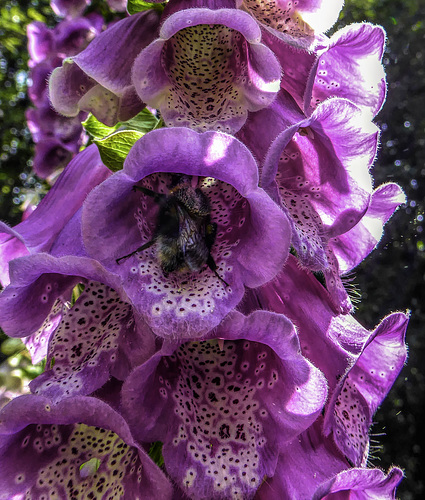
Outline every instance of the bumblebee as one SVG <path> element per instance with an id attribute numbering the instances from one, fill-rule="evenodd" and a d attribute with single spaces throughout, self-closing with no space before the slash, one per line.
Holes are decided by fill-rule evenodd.
<path id="1" fill-rule="evenodd" d="M 169 273 L 176 271 L 188 271 L 193 272 L 200 271 L 206 264 L 225 285 L 229 286 L 217 273 L 217 266 L 211 254 L 211 249 L 215 241 L 218 224 L 211 222 L 211 210 L 209 200 L 200 188 L 193 188 L 190 183 L 185 180 L 181 180 L 166 194 L 158 193 L 141 186 L 133 186 L 133 190 L 138 190 L 151 197 L 160 205 L 153 238 L 129 254 L 116 259 L 117 264 L 137 253 L 146 250 L 156 243 L 158 259 L 162 270 L 165 276 Z"/>

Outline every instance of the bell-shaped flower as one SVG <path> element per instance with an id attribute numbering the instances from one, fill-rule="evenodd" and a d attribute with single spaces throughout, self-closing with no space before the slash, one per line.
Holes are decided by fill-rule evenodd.
<path id="1" fill-rule="evenodd" d="M 167 126 L 186 126 L 200 131 L 217 130 L 233 133 L 240 129 L 246 120 L 248 111 L 256 111 L 268 106 L 274 99 L 279 88 L 281 69 L 272 51 L 260 43 L 261 33 L 259 26 L 247 13 L 234 9 L 191 8 L 172 13 L 162 24 L 159 37 L 141 52 L 134 63 L 132 80 L 139 97 L 150 106 L 159 109 Z"/>
<path id="2" fill-rule="evenodd" d="M 100 14 L 94 13 L 89 14 L 89 15 L 75 19 L 60 22 L 54 29 L 54 49 L 58 55 L 64 58 L 74 56 L 80 52 L 97 36 L 101 33 L 104 28 L 105 23 L 103 18 Z"/>
<path id="3" fill-rule="evenodd" d="M 372 416 L 387 394 L 402 368 L 407 356 L 407 351 L 404 340 L 408 319 L 408 315 L 401 313 L 394 313 L 388 316 L 371 332 L 360 325 L 351 315 L 340 315 L 334 306 L 330 296 L 321 283 L 310 273 L 298 267 L 292 255 L 277 279 L 263 287 L 250 291 L 242 303 L 244 312 L 250 312 L 261 307 L 284 315 L 297 325 L 303 355 L 324 373 L 329 384 L 330 396 L 326 406 L 323 431 L 326 436 L 332 434 L 334 442 L 341 452 L 346 457 L 356 466 L 366 466 L 369 450 L 369 431 L 372 424 Z"/>
<path id="4" fill-rule="evenodd" d="M 273 476 L 280 451 L 313 423 L 320 413 L 326 400 L 327 389 L 324 375 L 302 356 L 294 325 L 284 316 L 260 310 L 247 317 L 237 312 L 231 312 L 220 325 L 203 340 L 186 342 L 166 341 L 161 350 L 143 365 L 135 369 L 124 384 L 122 394 L 123 412 L 136 439 L 143 444 L 158 440 L 163 442 L 163 455 L 167 472 L 180 488 L 192 499 L 252 498 L 265 477 Z"/>
<path id="5" fill-rule="evenodd" d="M 334 97 L 346 98 L 375 116 L 381 108 L 386 96 L 386 82 L 384 70 L 381 60 L 385 46 L 385 33 L 382 27 L 366 23 L 359 23 L 350 25 L 338 31 L 330 38 L 323 36 L 316 44 L 313 50 L 308 51 L 293 47 L 272 35 L 268 31 L 263 32 L 262 42 L 274 52 L 282 68 L 281 88 L 288 92 L 308 117 L 321 102 L 329 98 Z"/>
<path id="6" fill-rule="evenodd" d="M 334 238 L 330 238 L 328 245 L 337 261 L 340 274 L 347 273 L 356 267 L 376 246 L 381 239 L 383 234 L 383 227 L 396 210 L 406 199 L 404 192 L 397 184 L 392 183 L 388 183 L 380 186 L 373 191 L 370 204 L 363 218 L 349 231 Z"/>
<path id="7" fill-rule="evenodd" d="M 48 252 L 61 231 L 79 209 L 87 195 L 93 188 L 107 178 L 111 173 L 109 169 L 102 164 L 98 150 L 95 145 L 91 145 L 79 154 L 70 162 L 49 191 L 29 217 L 14 228 L 10 228 L 4 223 L 0 222 L 0 278 L 4 287 L 9 282 L 8 273 L 8 263 L 14 258 L 36 252 Z"/>
<path id="8" fill-rule="evenodd" d="M 212 131 L 201 134 L 186 128 L 167 128 L 151 131 L 136 142 L 127 157 L 123 169 L 93 190 L 84 203 L 82 218 L 82 236 L 88 255 L 98 260 L 109 270 L 121 276 L 124 288 L 134 307 L 141 313 L 157 335 L 168 337 L 200 337 L 219 324 L 223 317 L 234 308 L 243 296 L 245 286 L 256 287 L 272 279 L 283 264 L 289 252 L 290 228 L 285 214 L 258 185 L 257 165 L 248 149 L 232 136 Z"/>
<path id="9" fill-rule="evenodd" d="M 265 145 L 270 144 L 263 163 L 261 182 L 262 187 L 274 197 L 288 214 L 292 225 L 292 245 L 296 251 L 301 264 L 313 270 L 325 272 L 327 284 L 336 304 L 344 311 L 349 311 L 352 306 L 339 277 L 338 263 L 328 244 L 329 239 L 348 232 L 362 219 L 369 207 L 372 193 L 372 180 L 369 170 L 375 158 L 378 144 L 379 130 L 370 120 L 369 115 L 346 99 L 336 98 L 330 99 L 319 105 L 310 117 L 306 118 L 288 94 L 282 91 L 273 105 L 267 110 L 256 113 L 238 136 L 251 147 L 258 158 L 264 153 Z M 264 121 L 270 124 L 266 129 L 263 125 Z"/>
<path id="10" fill-rule="evenodd" d="M 320 35 L 330 29 L 337 20 L 341 9 L 343 5 L 343 0 L 300 0 L 296 1 L 292 0 L 236 0 L 236 5 L 250 13 L 261 25 L 264 28 L 274 36 L 289 44 L 306 49 L 310 49 Z"/>
<path id="11" fill-rule="evenodd" d="M 131 70 L 134 60 L 141 50 L 155 38 L 159 23 L 159 15 L 156 11 L 150 10 L 128 17 L 114 24 L 95 38 L 86 49 L 74 57 L 65 59 L 61 68 L 55 69 L 50 77 L 49 90 L 50 99 L 56 111 L 65 116 L 77 116 L 80 110 L 90 111 L 101 121 L 108 125 L 112 125 L 119 121 L 124 121 L 136 115 L 145 106 L 137 96 L 131 83 Z"/>
<path id="12" fill-rule="evenodd" d="M 30 337 L 28 343 L 37 359 L 43 351 L 47 354 L 46 370 L 30 383 L 32 392 L 47 396 L 54 401 L 69 396 L 91 394 L 102 386 L 112 376 L 122 381 L 128 374 L 131 368 L 142 363 L 154 353 L 154 335 L 128 303 L 124 302 L 119 287 L 119 278 L 104 271 L 97 262 L 87 258 L 69 257 L 55 258 L 46 254 L 38 254 L 15 260 L 12 265 L 11 283 L 0 295 L 1 326 L 9 336 Z M 71 308 L 69 304 L 74 287 L 81 283 L 84 288 Z M 67 305 L 60 310 L 61 303 Z M 60 313 L 59 321 L 54 321 Z"/>
<path id="13" fill-rule="evenodd" d="M 30 58 L 28 65 L 32 67 L 36 64 L 47 58 L 53 49 L 53 30 L 49 29 L 45 24 L 39 21 L 35 21 L 27 25 L 28 50 Z"/>
<path id="14" fill-rule="evenodd" d="M 0 499 L 21 498 L 41 499 L 46 498 L 111 498 L 118 497 L 129 500 L 136 498 L 170 500 L 172 496 L 172 486 L 158 466 L 153 463 L 141 446 L 134 441 L 127 424 L 119 413 L 99 399 L 88 397 L 69 398 L 55 405 L 48 398 L 26 394 L 11 401 L 0 414 Z"/>
<path id="15" fill-rule="evenodd" d="M 396 468 L 392 468 L 387 477 L 380 469 L 352 468 L 347 460 L 343 457 L 330 438 L 322 434 L 323 418 L 319 417 L 308 429 L 290 443 L 280 454 L 275 474 L 264 482 L 256 495 L 256 500 L 268 500 L 272 498 L 287 498 L 292 500 L 323 499 L 329 500 L 334 499 L 343 500 L 347 498 L 361 500 L 372 498 L 395 500 L 395 489 L 402 477 L 402 471 Z"/>

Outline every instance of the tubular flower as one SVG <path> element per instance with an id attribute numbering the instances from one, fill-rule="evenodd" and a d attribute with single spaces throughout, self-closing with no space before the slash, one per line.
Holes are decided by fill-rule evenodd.
<path id="1" fill-rule="evenodd" d="M 169 481 L 134 440 L 124 419 L 114 410 L 98 398 L 82 397 L 69 398 L 57 404 L 52 404 L 48 398 L 26 394 L 11 401 L 0 413 L 0 464 L 2 472 L 0 479 L 0 498 L 5 500 L 12 498 L 91 498 L 102 497 L 111 498 L 117 496 L 128 500 L 138 498 L 170 500 L 172 490 Z"/>
<path id="2" fill-rule="evenodd" d="M 56 239 L 66 225 L 80 208 L 87 194 L 98 184 L 110 176 L 111 172 L 102 163 L 96 146 L 92 145 L 79 154 L 69 163 L 47 195 L 43 198 L 35 210 L 31 213 L 29 217 L 14 228 L 10 228 L 0 221 L 0 254 L 1 258 L 0 277 L 3 287 L 9 283 L 8 264 L 12 259 L 31 253 L 42 252 L 49 252 Z"/>
<path id="3" fill-rule="evenodd" d="M 11 283 L 0 296 L 0 307 L 2 311 L 1 327 L 11 336 L 27 337 L 36 358 L 40 357 L 40 350 L 47 354 L 47 370 L 29 384 L 32 392 L 48 396 L 54 401 L 73 395 L 88 395 L 103 386 L 111 376 L 123 380 L 132 368 L 146 360 L 154 352 L 154 340 L 151 332 L 129 304 L 122 300 L 117 277 L 106 273 L 97 262 L 86 258 L 70 257 L 54 258 L 45 254 L 39 254 L 14 261 Z M 30 296 L 38 296 L 42 300 L 32 308 L 27 308 L 28 314 L 22 314 L 19 327 L 10 320 Z M 75 286 L 81 284 L 84 289 L 71 308 L 68 301 Z"/>
<path id="4" fill-rule="evenodd" d="M 335 499 L 340 500 L 350 499 L 363 500 L 374 498 L 389 500 L 395 500 L 395 489 L 402 477 L 402 471 L 397 468 L 391 468 L 387 476 L 379 469 L 351 468 L 349 462 L 341 456 L 337 449 L 330 439 L 323 436 L 322 429 L 323 420 L 320 416 L 311 426 L 284 449 L 280 456 L 274 476 L 266 480 L 260 488 L 255 499 L 262 500 L 268 500 L 272 498 L 291 498 L 291 500 L 304 500 L 308 499 L 321 500 Z"/>
<path id="5" fill-rule="evenodd" d="M 86 49 L 74 57 L 65 59 L 61 68 L 55 69 L 50 77 L 49 88 L 50 99 L 56 111 L 65 116 L 77 116 L 80 111 L 90 111 L 101 121 L 108 125 L 113 125 L 119 121 L 124 121 L 136 115 L 144 106 L 137 96 L 131 83 L 131 68 L 138 53 L 154 39 L 159 23 L 159 14 L 155 11 L 149 10 L 124 19 L 111 26 L 92 41 Z"/>
<path id="6" fill-rule="evenodd" d="M 285 445 L 314 422 L 326 400 L 326 384 L 323 375 L 300 354 L 297 336 L 293 324 L 283 316 L 263 311 L 259 311 L 247 317 L 235 312 L 231 313 L 212 334 L 200 341 L 165 343 L 162 350 L 133 372 L 124 384 L 123 393 L 124 412 L 136 439 L 141 442 L 164 441 L 163 454 L 167 471 L 176 483 L 192 498 L 212 499 L 227 498 L 252 498 L 264 477 L 273 475 L 279 453 Z"/>
<path id="7" fill-rule="evenodd" d="M 406 360 L 407 350 L 404 340 L 408 319 L 408 315 L 401 313 L 394 313 L 386 317 L 375 330 L 371 332 L 362 327 L 352 316 L 339 314 L 335 309 L 328 293 L 313 275 L 297 267 L 295 260 L 292 256 L 277 279 L 261 288 L 250 292 L 244 303 L 244 312 L 250 312 L 259 305 L 284 315 L 297 324 L 302 352 L 310 361 L 324 373 L 328 382 L 330 395 L 324 414 L 323 435 L 332 435 L 335 446 L 356 466 L 365 467 L 369 450 L 369 430 L 372 424 L 372 417 L 390 389 Z"/>
<path id="8" fill-rule="evenodd" d="M 224 316 L 234 308 L 243 296 L 244 286 L 255 287 L 272 279 L 288 255 L 290 231 L 286 216 L 258 185 L 257 165 L 248 150 L 232 136 L 215 132 L 200 134 L 185 128 L 155 130 L 140 139 L 131 150 L 122 170 L 100 185 L 87 197 L 82 213 L 82 236 L 88 255 L 96 258 L 109 270 L 122 277 L 124 290 L 137 310 L 141 313 L 157 335 L 177 337 L 200 337 L 219 323 Z"/>
<path id="9" fill-rule="evenodd" d="M 261 112 L 252 120 L 243 137 L 254 137 L 255 145 L 261 143 L 261 133 L 265 136 L 266 144 L 277 134 L 267 152 L 262 169 L 261 184 L 280 204 L 289 217 L 292 227 L 292 244 L 302 265 L 316 271 L 323 271 L 335 302 L 344 311 L 351 310 L 351 304 L 339 277 L 338 263 L 328 244 L 329 240 L 347 232 L 359 222 L 368 210 L 372 192 L 372 180 L 369 171 L 376 154 L 379 134 L 378 128 L 368 120 L 368 115 L 348 100 L 337 98 L 330 99 L 320 105 L 309 118 L 305 118 L 287 93 L 281 92 L 277 101 L 267 111 Z M 259 128 L 260 123 L 266 118 L 274 124 L 269 129 Z"/>
<path id="10" fill-rule="evenodd" d="M 246 120 L 248 111 L 256 111 L 269 105 L 274 99 L 279 88 L 281 69 L 273 53 L 260 43 L 261 32 L 256 22 L 246 13 L 232 9 L 218 9 L 192 8 L 171 14 L 161 26 L 159 37 L 141 52 L 134 63 L 132 80 L 139 97 L 151 107 L 158 108 L 168 126 L 186 126 L 200 131 L 217 130 L 233 133 L 240 129 Z"/>

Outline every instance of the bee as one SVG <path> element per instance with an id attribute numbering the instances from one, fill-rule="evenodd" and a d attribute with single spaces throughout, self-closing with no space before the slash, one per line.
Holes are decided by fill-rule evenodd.
<path id="1" fill-rule="evenodd" d="M 206 265 L 228 287 L 228 283 L 217 274 L 217 266 L 211 254 L 211 250 L 216 238 L 217 224 L 211 221 L 211 210 L 209 199 L 201 189 L 192 187 L 191 183 L 183 179 L 179 180 L 175 186 L 171 188 L 168 194 L 158 193 L 141 186 L 133 186 L 133 190 L 138 190 L 151 197 L 160 205 L 153 238 L 129 254 L 116 259 L 117 263 L 147 249 L 156 244 L 159 263 L 165 276 L 174 271 L 183 271 L 198 272 Z"/>

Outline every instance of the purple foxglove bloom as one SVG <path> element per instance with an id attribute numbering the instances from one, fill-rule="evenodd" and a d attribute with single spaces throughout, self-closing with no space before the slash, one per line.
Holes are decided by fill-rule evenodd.
<path id="1" fill-rule="evenodd" d="M 48 342 L 46 371 L 30 383 L 32 392 L 50 397 L 54 401 L 72 395 L 88 395 L 100 388 L 111 376 L 123 380 L 128 374 L 131 368 L 142 363 L 154 353 L 154 336 L 130 305 L 122 300 L 118 277 L 105 272 L 97 262 L 86 258 L 71 257 L 55 258 L 44 253 L 15 260 L 11 265 L 11 283 L 0 296 L 1 326 L 9 336 L 18 337 L 30 336 L 29 343 L 33 348 L 34 356 L 39 357 Z M 63 309 L 63 304 L 70 298 L 72 290 L 77 283 L 83 283 L 85 288 L 73 306 Z"/>
<path id="2" fill-rule="evenodd" d="M 58 17 L 74 18 L 80 16 L 88 5 L 91 3 L 91 0 L 51 0 L 50 3 L 52 9 Z"/>
<path id="3" fill-rule="evenodd" d="M 31 67 L 47 58 L 53 49 L 53 31 L 48 28 L 44 23 L 37 21 L 32 23 L 28 24 L 27 29 L 28 45 L 28 49 L 30 57 L 29 66 Z"/>
<path id="4" fill-rule="evenodd" d="M 21 498 L 41 499 L 46 498 L 112 498 L 117 496 L 129 500 L 140 498 L 154 500 L 170 500 L 172 493 L 171 483 L 134 440 L 125 421 L 118 412 L 99 399 L 88 397 L 69 398 L 57 404 L 52 404 L 48 398 L 26 395 L 12 400 L 0 413 L 0 499 Z"/>
<path id="5" fill-rule="evenodd" d="M 159 37 L 141 52 L 134 63 L 132 80 L 139 97 L 150 106 L 159 109 L 167 126 L 185 126 L 202 131 L 213 129 L 233 133 L 240 129 L 246 120 L 248 111 L 256 111 L 270 105 L 279 89 L 281 69 L 273 53 L 260 42 L 261 34 L 259 26 L 247 13 L 233 9 L 190 8 L 171 14 L 162 25 Z"/>
<path id="6" fill-rule="evenodd" d="M 49 91 L 51 101 L 56 110 L 64 116 L 77 116 L 80 110 L 90 111 L 101 121 L 108 125 L 112 125 L 119 121 L 124 121 L 136 115 L 144 106 L 136 94 L 131 81 L 131 70 L 134 60 L 141 50 L 155 38 L 159 23 L 159 15 L 156 11 L 150 10 L 133 15 L 118 22 L 96 37 L 85 50 L 74 57 L 65 59 L 62 67 L 54 70 L 50 78 Z"/>
<path id="7" fill-rule="evenodd" d="M 373 117 L 379 112 L 385 100 L 386 94 L 386 82 L 384 70 L 381 61 L 385 46 L 385 32 L 382 27 L 372 25 L 368 23 L 350 25 L 338 31 L 329 39 L 323 43 L 323 47 L 315 49 L 318 56 L 311 71 L 304 99 L 305 99 L 304 108 L 307 114 L 311 113 L 319 103 L 333 96 L 346 98 L 370 112 Z"/>
<path id="8" fill-rule="evenodd" d="M 326 384 L 323 375 L 301 355 L 295 326 L 284 316 L 264 311 L 259 311 L 247 317 L 233 311 L 207 339 L 182 343 L 166 341 L 160 351 L 131 374 L 124 384 L 122 394 L 123 411 L 136 440 L 143 442 L 162 441 L 165 467 L 172 479 L 193 499 L 252 498 L 264 477 L 273 475 L 279 452 L 290 442 L 311 425 L 318 416 L 326 400 Z"/>
<path id="9" fill-rule="evenodd" d="M 52 56 L 44 60 L 32 67 L 29 73 L 30 83 L 28 87 L 28 95 L 35 106 L 43 106 L 48 100 L 48 89 L 46 83 L 52 71 L 56 67 L 61 65 L 62 59 L 54 54 Z"/>
<path id="10" fill-rule="evenodd" d="M 298 331 L 302 352 L 312 363 L 324 373 L 329 385 L 330 397 L 325 410 L 324 432 L 327 436 L 332 433 L 335 444 L 348 459 L 357 466 L 365 466 L 369 449 L 368 433 L 372 422 L 372 416 L 388 392 L 404 364 L 407 353 L 404 338 L 408 320 L 408 316 L 402 313 L 394 313 L 385 318 L 372 333 L 365 329 L 351 315 L 340 315 L 335 309 L 328 293 L 312 274 L 298 267 L 295 259 L 291 255 L 285 267 L 276 280 L 256 290 L 249 292 L 243 303 L 243 312 L 249 312 L 259 306 L 283 314 L 298 326 Z"/>
<path id="11" fill-rule="evenodd" d="M 85 49 L 88 43 L 92 41 L 94 37 L 100 34 L 104 27 L 104 21 L 102 16 L 95 13 L 93 13 L 85 17 L 63 21 L 58 24 L 54 30 L 54 50 L 62 57 L 66 57 L 73 56 Z"/>
<path id="12" fill-rule="evenodd" d="M 29 217 L 14 228 L 10 228 L 5 224 L 0 222 L 0 278 L 4 287 L 8 282 L 8 264 L 12 259 L 29 253 L 46 252 L 50 250 L 55 240 L 64 227 L 81 206 L 88 193 L 97 185 L 111 175 L 110 170 L 102 164 L 98 150 L 95 145 L 91 145 L 75 157 L 67 166 L 48 193 L 39 204 L 37 208 Z"/>
<path id="13" fill-rule="evenodd" d="M 54 138 L 45 138 L 37 143 L 35 146 L 35 153 L 33 166 L 34 170 L 39 177 L 46 179 L 58 170 L 65 167 L 69 163 L 73 156 L 78 150 L 78 144 L 68 144 Z"/>
<path id="14" fill-rule="evenodd" d="M 47 102 L 37 108 L 29 108 L 26 113 L 27 124 L 32 136 L 34 142 L 37 143 L 48 137 L 57 139 L 65 143 L 73 143 L 81 147 L 81 138 L 82 128 L 80 118 L 84 119 L 83 115 L 79 117 L 69 118 L 58 115 Z M 79 152 L 77 148 L 75 152 Z"/>
<path id="15" fill-rule="evenodd" d="M 124 288 L 134 307 L 140 312 L 157 335 L 165 337 L 200 337 L 221 322 L 223 317 L 237 305 L 244 293 L 244 286 L 256 287 L 272 279 L 287 257 L 289 248 L 290 228 L 284 213 L 258 185 L 258 173 L 255 161 L 247 148 L 235 138 L 226 134 L 215 132 L 200 133 L 181 127 L 151 131 L 135 143 L 124 164 L 124 169 L 100 185 L 87 198 L 82 213 L 82 236 L 88 255 L 98 260 L 109 270 L 121 276 Z M 133 189 L 137 184 L 144 192 Z"/>
<path id="16" fill-rule="evenodd" d="M 272 34 L 287 43 L 297 47 L 310 48 L 313 44 L 317 35 L 325 32 L 332 27 L 337 20 L 341 9 L 343 5 L 343 0 L 301 0 L 297 1 L 289 0 L 236 0 L 236 5 L 246 10 L 255 17 L 262 26 Z"/>
<path id="17" fill-rule="evenodd" d="M 346 233 L 362 219 L 369 207 L 372 191 L 372 184 L 369 170 L 375 158 L 380 130 L 369 120 L 369 115 L 346 99 L 334 98 L 320 104 L 308 119 L 304 116 L 287 93 L 282 91 L 277 99 L 269 109 L 256 113 L 238 136 L 250 146 L 259 159 L 265 152 L 265 146 L 271 143 L 263 164 L 261 184 L 282 206 L 289 215 L 292 227 L 292 243 L 302 265 L 316 271 L 324 271 L 327 285 L 336 304 L 346 313 L 352 306 L 339 277 L 338 263 L 328 244 L 329 239 Z M 265 122 L 269 124 L 268 128 L 263 127 Z"/>
<path id="18" fill-rule="evenodd" d="M 347 498 L 354 500 L 368 500 L 374 498 L 381 500 L 396 500 L 396 489 L 403 476 L 403 472 L 398 468 L 394 467 L 389 470 L 387 477 L 380 469 L 352 469 L 344 471 L 340 473 L 320 486 L 313 496 L 313 500 L 346 500 Z"/>
<path id="19" fill-rule="evenodd" d="M 330 38 L 322 36 L 320 40 L 312 51 L 300 50 L 285 43 L 267 32 L 263 33 L 262 42 L 273 50 L 282 67 L 283 74 L 280 87 L 290 93 L 300 108 L 308 115 L 322 102 L 331 97 L 347 98 L 358 106 L 366 109 L 374 116 L 378 113 L 385 99 L 386 91 L 386 84 L 385 75 L 381 60 L 385 45 L 385 33 L 380 26 L 374 26 L 368 23 L 350 25 L 337 32 Z"/>
<path id="20" fill-rule="evenodd" d="M 321 499 L 333 499 L 346 500 L 346 498 L 364 500 L 372 498 L 387 499 L 395 499 L 395 489 L 402 476 L 400 469 L 392 468 L 387 477 L 378 469 L 351 469 L 348 461 L 341 456 L 331 439 L 323 436 L 322 431 L 323 418 L 319 417 L 310 427 L 296 438 L 281 452 L 274 476 L 266 480 L 258 491 L 256 500 L 269 500 L 273 498 L 287 498 L 292 500 Z"/>

